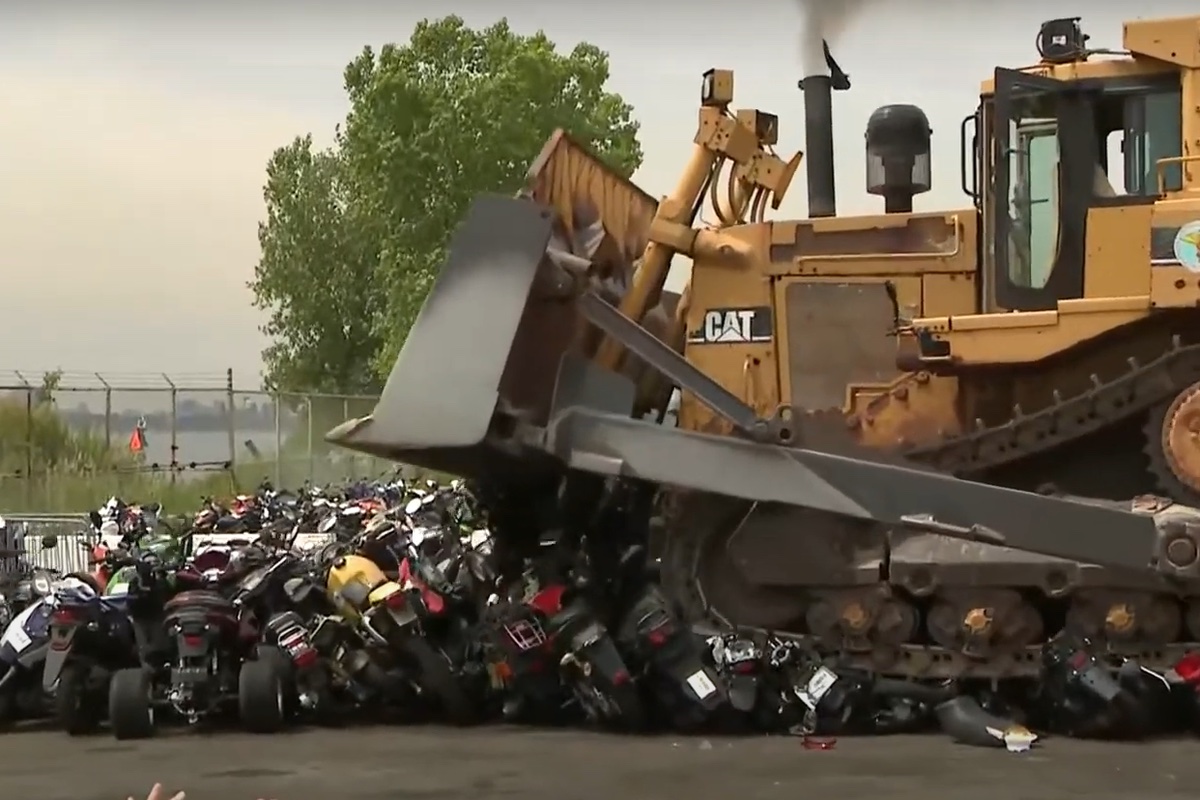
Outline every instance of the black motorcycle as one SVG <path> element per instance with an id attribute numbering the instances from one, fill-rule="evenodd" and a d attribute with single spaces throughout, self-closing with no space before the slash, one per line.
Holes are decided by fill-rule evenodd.
<path id="1" fill-rule="evenodd" d="M 713 721 L 729 708 L 729 692 L 722 678 L 715 669 L 707 664 L 699 641 L 674 615 L 667 600 L 655 586 L 648 586 L 626 612 L 618 638 L 623 650 L 639 670 L 638 683 L 663 713 L 665 725 L 678 729 L 695 729 Z"/>
<path id="2" fill-rule="evenodd" d="M 98 595 L 89 587 L 64 587 L 57 592 L 56 605 L 50 619 L 49 645 L 42 675 L 42 689 L 54 696 L 54 710 L 57 721 L 69 735 L 79 735 L 95 731 L 106 716 L 106 704 L 111 677 L 118 670 L 138 666 L 136 639 L 124 598 L 109 598 Z"/>
<path id="3" fill-rule="evenodd" d="M 285 551 L 268 556 L 239 581 L 233 593 L 233 605 L 243 613 L 249 613 L 256 628 L 261 620 L 260 640 L 254 656 L 257 660 L 272 659 L 276 660 L 285 679 L 285 705 L 289 716 L 304 712 L 324 713 L 330 710 L 330 676 L 313 641 L 308 619 L 313 615 L 312 600 L 319 595 L 312 591 L 316 587 L 310 576 L 306 576 L 301 560 L 289 550 L 296 536 L 294 529 L 284 543 Z"/>
<path id="4" fill-rule="evenodd" d="M 646 713 L 634 678 L 607 629 L 596 616 L 581 595 L 567 596 L 564 604 L 545 620 L 545 627 L 554 644 L 554 650 L 559 659 L 560 675 L 586 716 L 593 722 L 625 730 L 636 731 L 646 727 Z"/>

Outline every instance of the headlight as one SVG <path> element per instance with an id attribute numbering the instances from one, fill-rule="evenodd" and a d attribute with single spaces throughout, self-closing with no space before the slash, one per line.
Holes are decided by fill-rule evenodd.
<path id="1" fill-rule="evenodd" d="M 51 589 L 50 582 L 45 576 L 39 575 L 34 578 L 33 583 L 34 591 L 39 595 L 45 596 L 49 594 Z"/>

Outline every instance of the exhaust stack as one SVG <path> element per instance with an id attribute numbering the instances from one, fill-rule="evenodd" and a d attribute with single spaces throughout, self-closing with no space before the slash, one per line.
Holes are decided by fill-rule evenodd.
<path id="1" fill-rule="evenodd" d="M 836 202 L 832 108 L 832 91 L 847 91 L 850 87 L 849 76 L 844 73 L 831 56 L 827 42 L 823 42 L 824 58 L 828 73 L 813 74 L 803 78 L 798 84 L 804 95 L 806 140 L 805 157 L 807 176 L 809 216 L 813 218 L 836 216 Z"/>

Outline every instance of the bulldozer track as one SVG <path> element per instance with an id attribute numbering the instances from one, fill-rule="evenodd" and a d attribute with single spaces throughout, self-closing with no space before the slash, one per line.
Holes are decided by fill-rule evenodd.
<path id="1" fill-rule="evenodd" d="M 1055 403 L 1030 413 L 1014 407 L 1010 421 L 991 428 L 978 423 L 972 432 L 933 444 L 904 448 L 899 454 L 908 460 L 968 479 L 985 479 L 987 472 L 1051 450 L 1170 402 L 1179 392 L 1200 380 L 1200 345 L 1184 345 L 1177 335 L 1162 355 L 1143 364 L 1130 357 L 1127 372 L 1105 382 L 1093 375 L 1090 390 L 1065 398 L 1055 396 Z M 753 506 L 742 502 L 733 516 L 703 508 L 703 498 L 677 492 L 666 498 L 663 518 L 667 531 L 663 573 L 666 586 L 686 617 L 701 625 L 748 630 L 722 614 L 707 597 L 701 576 L 705 574 L 702 562 L 714 536 L 729 537 Z M 1030 647 L 982 662 L 950 649 L 920 642 L 890 647 L 886 653 L 830 653 L 831 661 L 909 678 L 942 679 L 972 677 L 993 679 L 1036 675 L 1039 665 L 1040 647 Z M 1109 644 L 1111 651 L 1136 658 L 1150 668 L 1167 668 L 1185 653 L 1200 649 L 1200 642 L 1147 642 L 1144 647 Z M 1174 477 L 1161 453 L 1160 437 L 1154 437 L 1145 448 L 1151 457 L 1150 470 L 1164 491 L 1180 502 L 1195 502 L 1196 496 Z M 750 633 L 778 635 L 820 648 L 819 638 L 800 631 L 770 631 L 750 627 Z M 1154 428 L 1155 419 L 1148 420 L 1146 430 Z"/>
<path id="2" fill-rule="evenodd" d="M 905 457 L 962 477 L 974 477 L 987 470 L 1038 454 L 1099 431 L 1112 424 L 1150 410 L 1200 379 L 1200 345 L 1183 345 L 1177 335 L 1172 341 L 1170 348 L 1155 360 L 1142 365 L 1130 357 L 1127 372 L 1109 382 L 1102 382 L 1093 374 L 1091 390 L 1068 398 L 1060 398 L 1050 406 L 1027 414 L 1019 407 L 1013 408 L 1013 418 L 1003 425 L 977 428 L 969 434 L 931 445 L 916 446 L 901 451 Z"/>

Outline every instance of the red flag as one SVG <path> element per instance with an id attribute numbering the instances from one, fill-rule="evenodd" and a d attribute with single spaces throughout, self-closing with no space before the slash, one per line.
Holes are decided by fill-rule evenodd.
<path id="1" fill-rule="evenodd" d="M 131 452 L 136 453 L 142 452 L 146 446 L 146 440 L 144 432 L 145 428 L 145 424 L 144 420 L 139 420 L 130 437 L 129 444 L 129 448 Z"/>

